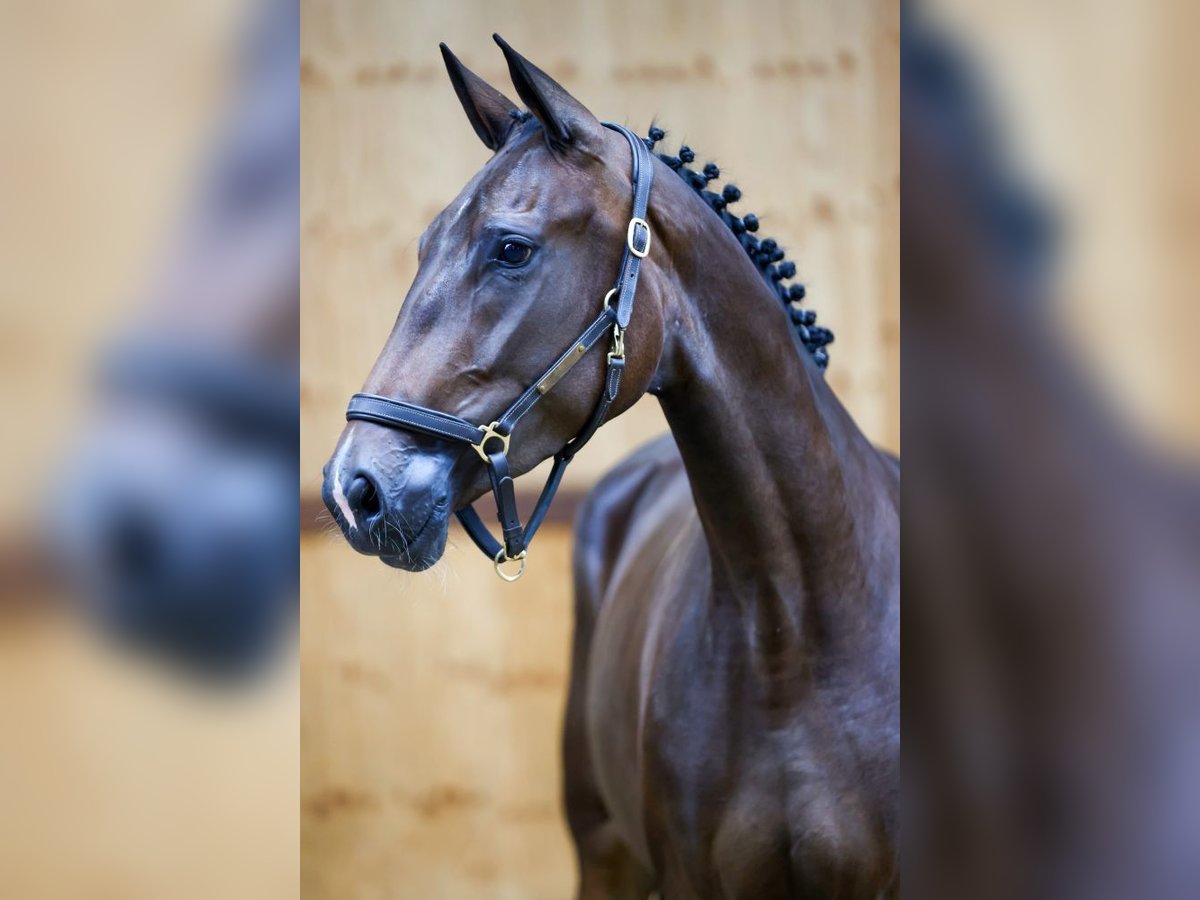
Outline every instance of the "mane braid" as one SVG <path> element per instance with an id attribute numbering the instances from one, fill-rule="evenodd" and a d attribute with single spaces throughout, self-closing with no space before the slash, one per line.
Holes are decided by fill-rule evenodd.
<path id="1" fill-rule="evenodd" d="M 833 342 L 835 334 L 827 328 L 817 325 L 815 311 L 801 307 L 800 303 L 806 296 L 805 285 L 797 282 L 785 284 L 796 276 L 796 264 L 785 258 L 785 253 L 774 239 L 759 240 L 754 234 L 759 228 L 759 219 L 752 213 L 739 218 L 728 211 L 728 207 L 742 198 L 741 191 L 736 185 L 726 183 L 720 193 L 709 190 L 707 185 L 720 177 L 720 169 L 710 161 L 699 171 L 688 168 L 695 160 L 695 152 L 684 144 L 675 156 L 655 154 L 697 193 L 737 238 L 745 251 L 784 306 L 800 341 L 810 353 L 819 368 L 824 369 L 829 361 L 827 346 Z M 652 125 L 644 142 L 651 151 L 667 135 L 663 129 Z"/>

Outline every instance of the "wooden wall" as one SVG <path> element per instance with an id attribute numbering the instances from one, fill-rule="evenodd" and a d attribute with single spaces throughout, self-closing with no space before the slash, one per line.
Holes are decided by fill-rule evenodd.
<path id="1" fill-rule="evenodd" d="M 209 149 L 230 88 L 238 41 L 251 13 L 245 0 L 215 0 L 166 4 L 115 0 L 106 4 L 69 3 L 39 6 L 35 14 L 6 17 L 0 29 L 0 58 L 6 67 L 0 86 L 0 115 L 4 122 L 0 158 L 0 405 L 21 428 L 21 439 L 5 441 L 0 454 L 7 471 L 20 472 L 0 497 L 0 541 L 11 545 L 29 537 L 31 511 L 41 510 L 64 450 L 88 414 L 97 345 L 121 328 L 161 267 L 185 203 L 192 198 L 198 166 Z"/>
<path id="2" fill-rule="evenodd" d="M 1194 351 L 1200 330 L 1200 254 L 1200 169 L 1195 162 L 1200 139 L 1200 105 L 1194 96 L 1200 68 L 1193 37 L 1200 32 L 1200 6 L 1187 0 L 1161 0 L 1133 7 L 1118 0 L 1064 0 L 1049 4 L 1033 0 L 1014 0 L 1001 4 L 979 0 L 933 0 L 926 8 L 968 53 L 996 100 L 999 134 L 1020 169 L 1053 212 L 1061 231 L 1058 249 L 1061 287 L 1054 312 L 1074 350 L 1132 431 L 1194 458 L 1200 451 L 1200 406 L 1193 395 L 1200 380 L 1200 356 Z M 1122 334 L 1118 323 L 1136 321 L 1135 334 Z"/>
<path id="3" fill-rule="evenodd" d="M 237 691 L 202 689 L 149 660 L 115 652 L 65 606 L 65 597 L 44 596 L 23 615 L 0 616 L 0 798 L 0 896 L 25 900 L 118 900 L 294 900 L 299 894 L 299 815 L 300 761 L 295 733 L 301 705 L 294 644 L 260 680 Z"/>
<path id="4" fill-rule="evenodd" d="M 558 805 L 558 727 L 565 694 L 570 629 L 569 529 L 549 526 L 539 533 L 535 563 L 518 585 L 502 584 L 460 531 L 437 569 L 417 576 L 400 574 L 352 553 L 342 542 L 311 535 L 302 541 L 302 881 L 305 898 L 562 898 L 570 895 L 573 860 Z"/>
<path id="5" fill-rule="evenodd" d="M 737 182 L 768 233 L 791 250 L 821 318 L 837 332 L 829 378 L 870 436 L 890 448 L 899 446 L 899 297 L 898 4 L 868 0 L 736 2 L 399 2 L 392 0 L 304 0 L 302 30 L 302 489 L 311 497 L 342 426 L 345 398 L 359 388 L 391 325 L 415 269 L 415 240 L 426 224 L 486 159 L 445 78 L 436 43 L 445 40 L 472 69 L 511 94 L 502 58 L 489 36 L 496 30 L 601 115 L 645 129 L 654 118 L 668 130 L 671 147 L 683 138 Z M 303 876 L 306 897 L 561 898 L 570 894 L 573 864 L 559 811 L 557 747 L 570 630 L 569 530 L 562 525 L 541 533 L 529 574 L 518 586 L 501 585 L 462 535 L 434 573 L 411 577 L 354 554 L 335 536 L 312 534 L 302 542 Z M 571 472 L 569 489 L 579 490 L 664 424 L 655 403 L 646 401 L 601 431 Z"/>

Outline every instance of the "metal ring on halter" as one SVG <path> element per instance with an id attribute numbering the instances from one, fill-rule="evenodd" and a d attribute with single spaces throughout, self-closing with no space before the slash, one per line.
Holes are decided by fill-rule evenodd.
<path id="1" fill-rule="evenodd" d="M 493 560 L 496 573 L 503 580 L 510 583 L 514 582 L 521 578 L 525 571 L 526 565 L 527 550 L 524 550 L 515 557 L 508 557 L 504 548 L 502 546 Z M 500 568 L 502 564 L 511 561 L 517 561 L 521 564 L 515 574 L 507 574 Z"/>
<path id="2" fill-rule="evenodd" d="M 489 461 L 487 453 L 485 448 L 488 441 L 494 438 L 500 440 L 502 445 L 502 451 L 506 456 L 509 449 L 510 439 L 510 435 L 502 433 L 497 430 L 500 422 L 494 421 L 482 429 L 484 433 L 479 442 L 471 445 L 479 455 L 486 465 Z"/>

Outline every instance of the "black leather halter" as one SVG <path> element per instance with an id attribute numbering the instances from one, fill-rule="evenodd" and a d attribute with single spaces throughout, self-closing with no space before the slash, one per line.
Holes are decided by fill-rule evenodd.
<path id="1" fill-rule="evenodd" d="M 528 545 L 545 517 L 570 461 L 601 425 L 618 393 L 624 366 L 624 334 L 631 317 L 641 261 L 650 250 L 651 236 L 646 218 L 653 175 L 652 156 L 642 140 L 622 125 L 603 123 L 626 138 L 632 151 L 633 205 L 619 274 L 613 289 L 605 297 L 600 314 L 569 347 L 498 419 L 481 427 L 459 417 L 405 401 L 357 392 L 351 399 L 346 414 L 347 420 L 362 420 L 472 445 L 488 469 L 503 536 L 503 544 L 491 535 L 470 504 L 455 513 L 475 544 L 493 560 L 498 575 L 513 582 L 524 572 Z M 604 386 L 591 416 L 581 431 L 553 456 L 553 467 L 526 526 L 520 523 L 507 455 L 512 432 L 519 421 L 555 384 L 607 334 L 611 335 Z M 509 561 L 520 561 L 520 570 L 509 575 L 499 567 Z M 609 302 L 615 294 L 618 298 L 615 307 Z"/>

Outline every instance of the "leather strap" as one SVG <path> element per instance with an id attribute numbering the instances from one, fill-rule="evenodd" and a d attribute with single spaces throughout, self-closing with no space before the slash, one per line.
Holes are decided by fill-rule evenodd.
<path id="1" fill-rule="evenodd" d="M 348 406 L 346 416 L 348 420 L 365 420 L 392 427 L 413 430 L 437 437 L 455 440 L 477 445 L 486 433 L 485 429 L 457 416 L 433 410 L 401 400 L 361 392 L 353 395 Z M 497 433 L 509 435 L 520 418 L 528 412 L 545 393 L 538 391 L 550 374 L 564 364 L 573 364 L 610 332 L 616 317 L 615 310 L 605 309 L 570 347 L 560 355 L 554 364 L 509 407 L 497 422 Z M 576 351 L 581 345 L 584 349 L 582 353 Z"/>
<path id="2" fill-rule="evenodd" d="M 652 239 L 646 219 L 653 172 L 653 159 L 645 143 L 624 126 L 604 122 L 605 126 L 622 134 L 630 145 L 633 203 L 619 274 L 614 289 L 618 296 L 615 307 L 606 303 L 600 314 L 557 359 L 490 427 L 478 426 L 458 416 L 434 410 L 404 401 L 366 393 L 354 394 L 345 413 L 348 420 L 361 420 L 471 444 L 485 459 L 504 543 L 495 540 L 470 504 L 455 513 L 478 548 L 496 562 L 521 558 L 544 519 L 570 462 L 603 423 L 618 394 L 625 365 L 622 336 L 631 318 L 642 257 L 648 253 Z M 581 431 L 555 455 L 551 471 L 526 526 L 521 525 L 507 454 L 507 439 L 520 419 L 597 343 L 610 332 L 613 336 L 613 350 L 608 356 L 603 389 L 589 419 Z M 499 436 L 500 449 L 488 449 Z"/>
<path id="3" fill-rule="evenodd" d="M 520 520 L 516 502 L 514 485 L 506 456 L 503 452 L 488 454 L 488 469 L 497 505 L 499 522 L 501 526 L 506 554 L 510 558 L 515 558 L 525 550 L 524 541 L 524 532 Z"/>
<path id="4" fill-rule="evenodd" d="M 520 396 L 498 420 L 498 431 L 509 435 L 519 420 L 523 416 L 548 392 L 549 388 L 542 390 L 549 377 L 558 370 L 560 366 L 571 365 L 594 347 L 598 342 L 611 333 L 616 314 L 609 308 L 605 308 L 600 314 L 575 342 L 549 367 L 543 375 Z M 576 352 L 580 345 L 584 348 L 583 352 Z"/>
<path id="5" fill-rule="evenodd" d="M 617 307 L 617 322 L 622 330 L 627 327 L 631 318 L 641 261 L 641 257 L 631 252 L 630 242 L 640 251 L 649 251 L 651 237 L 648 228 L 636 227 L 629 230 L 617 285 L 619 296 Z M 646 221 L 650 191 L 653 179 L 653 169 L 651 152 L 644 142 L 627 128 L 610 123 L 604 123 L 606 127 L 621 133 L 630 145 L 632 157 L 633 203 L 630 221 Z"/>
<path id="6" fill-rule="evenodd" d="M 624 367 L 624 358 L 609 359 L 605 388 L 584 429 L 555 455 L 551 471 L 530 517 L 522 532 L 514 532 L 511 526 L 513 522 L 519 530 L 520 524 L 513 491 L 504 492 L 498 485 L 496 458 L 503 460 L 503 473 L 508 474 L 507 461 L 502 454 L 489 454 L 489 469 L 499 519 L 505 539 L 503 547 L 486 529 L 473 506 L 469 505 L 455 513 L 464 529 L 483 553 L 495 561 L 502 548 L 509 559 L 514 559 L 527 548 L 549 510 L 567 467 L 576 454 L 591 438 L 605 419 L 609 408 L 617 396 Z"/>
<path id="7" fill-rule="evenodd" d="M 397 428 L 412 430 L 438 437 L 476 444 L 480 441 L 485 433 L 483 429 L 459 417 L 425 408 L 403 401 L 366 393 L 355 393 L 349 402 L 346 415 L 347 420 L 362 420 Z"/>

